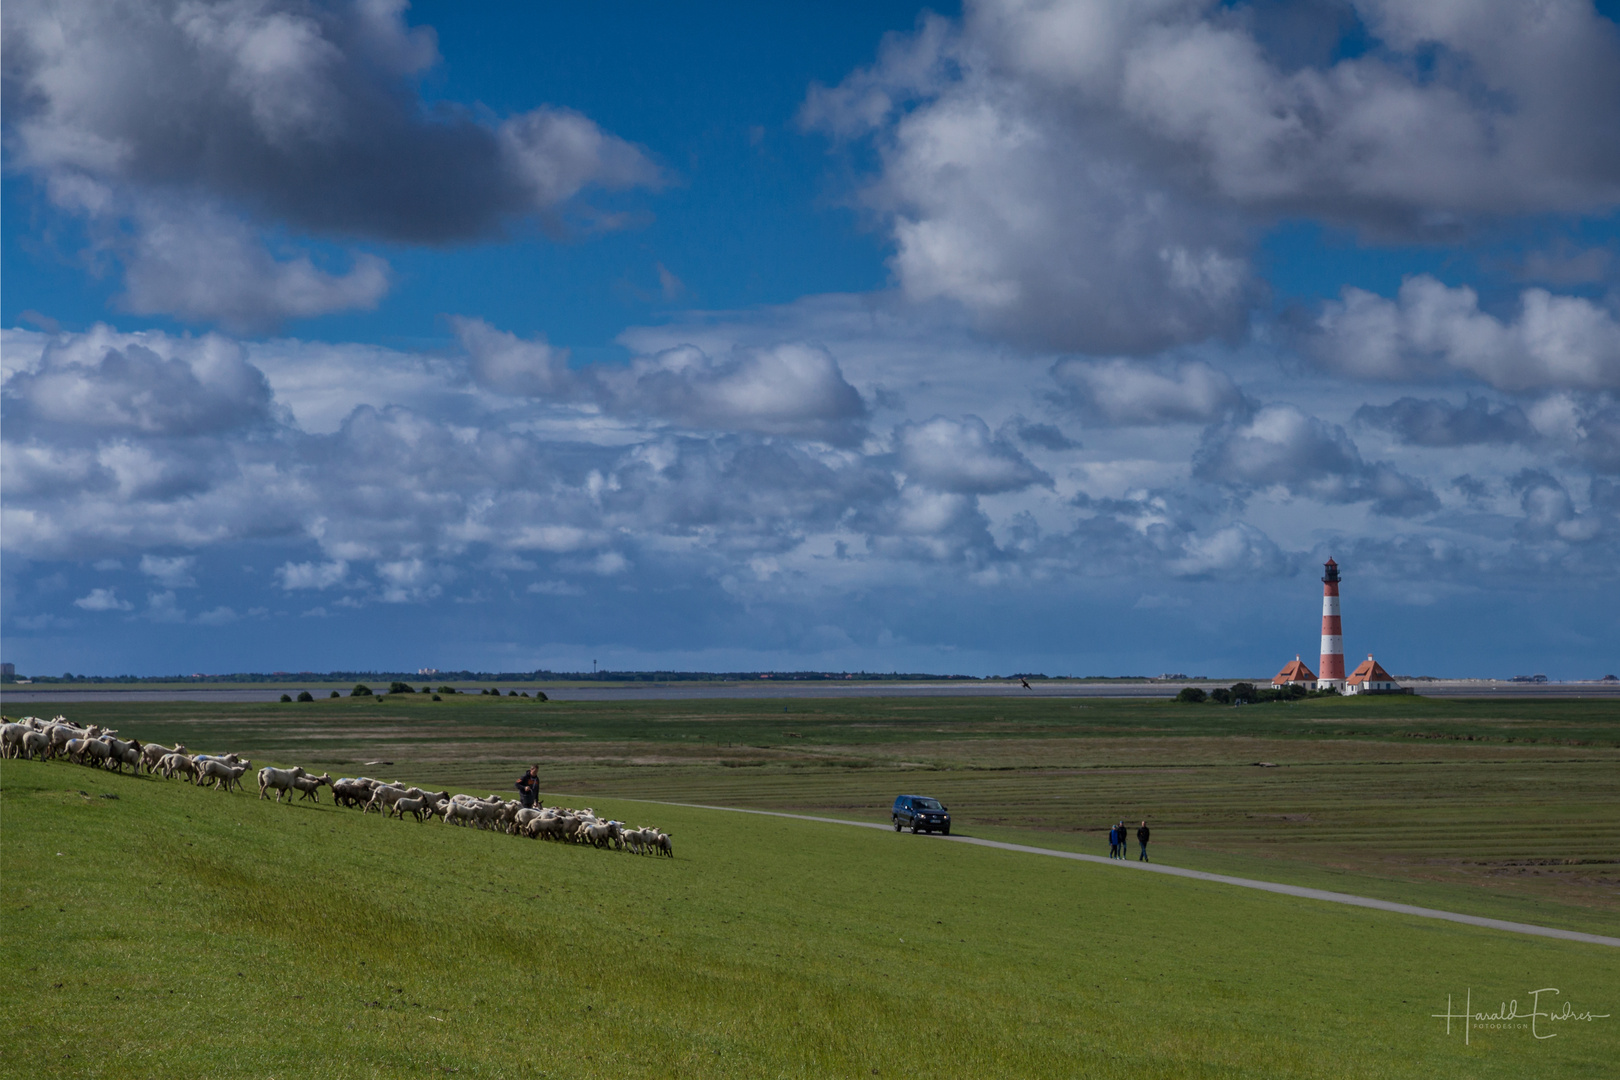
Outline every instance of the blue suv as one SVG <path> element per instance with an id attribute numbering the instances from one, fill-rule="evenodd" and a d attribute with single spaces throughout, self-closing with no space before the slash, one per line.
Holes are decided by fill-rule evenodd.
<path id="1" fill-rule="evenodd" d="M 901 795 L 896 798 L 892 812 L 892 823 L 896 832 L 908 826 L 913 833 L 928 832 L 938 832 L 949 836 L 951 829 L 951 819 L 947 808 L 937 800 L 930 797 L 910 795 Z"/>

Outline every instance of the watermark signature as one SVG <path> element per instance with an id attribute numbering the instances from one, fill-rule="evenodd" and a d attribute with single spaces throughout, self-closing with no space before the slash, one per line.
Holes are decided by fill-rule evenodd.
<path id="1" fill-rule="evenodd" d="M 1598 1014 L 1590 1010 L 1580 1011 L 1568 1000 L 1556 1001 L 1563 994 L 1558 988 L 1546 987 L 1529 991 L 1530 999 L 1528 1011 L 1521 1011 L 1517 998 L 1499 1003 L 1494 1011 L 1474 1011 L 1471 1001 L 1471 987 L 1466 991 L 1464 1011 L 1455 1013 L 1452 995 L 1447 995 L 1446 1012 L 1430 1016 L 1446 1020 L 1446 1034 L 1451 1036 L 1454 1022 L 1463 1032 L 1466 1046 L 1473 1030 L 1528 1030 L 1535 1039 L 1542 1040 L 1556 1037 L 1561 1033 L 1553 1029 L 1562 1022 L 1588 1022 L 1608 1018 L 1611 1014 Z"/>

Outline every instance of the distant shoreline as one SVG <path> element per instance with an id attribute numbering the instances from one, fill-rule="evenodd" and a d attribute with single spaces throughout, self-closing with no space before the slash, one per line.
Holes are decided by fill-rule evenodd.
<path id="1" fill-rule="evenodd" d="M 1169 699 L 1186 686 L 1224 686 L 1240 680 L 1269 686 L 1269 676 L 1244 679 L 1135 680 L 1055 679 L 1032 680 L 1028 690 L 1015 680 L 984 679 L 848 681 L 772 679 L 656 682 L 546 682 L 494 679 L 479 682 L 418 678 L 412 685 L 449 685 L 473 694 L 493 686 L 503 690 L 543 691 L 554 701 L 579 701 L 771 699 L 843 699 L 865 697 L 992 697 Z M 278 701 L 280 695 L 306 689 L 326 698 L 334 688 L 345 694 L 353 682 L 289 681 L 270 683 L 152 684 L 8 684 L 0 687 L 0 705 L 109 701 L 254 703 Z M 1594 698 L 1620 701 L 1620 683 L 1598 681 L 1527 683 L 1483 679 L 1449 680 L 1396 677 L 1422 696 L 1453 698 Z"/>

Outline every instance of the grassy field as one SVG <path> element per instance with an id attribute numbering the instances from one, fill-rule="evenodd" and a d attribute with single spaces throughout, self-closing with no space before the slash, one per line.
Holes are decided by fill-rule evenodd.
<path id="1" fill-rule="evenodd" d="M 66 766 L 6 761 L 0 770 L 0 887 L 8 931 L 0 939 L 0 1073 L 6 1076 L 663 1077 L 1609 1077 L 1620 1046 L 1620 1019 L 1540 1024 L 1558 1037 L 1538 1041 L 1522 1028 L 1459 1030 L 1432 1016 L 1471 990 L 1476 1009 L 1554 986 L 1579 1009 L 1615 1013 L 1620 950 L 1528 937 L 894 834 L 739 814 L 595 800 L 598 811 L 671 831 L 678 858 L 665 861 L 297 805 Z"/>
<path id="2" fill-rule="evenodd" d="M 1160 857 L 1183 865 L 1551 925 L 1620 935 L 1620 702 L 1447 700 L 1419 698 L 1323 699 L 1236 709 L 1152 701 L 936 699 L 572 703 L 457 695 L 439 702 L 403 695 L 286 705 L 86 703 L 59 707 L 78 722 L 103 722 L 144 738 L 247 753 L 257 760 L 391 776 L 482 791 L 509 791 L 520 762 L 542 761 L 545 790 L 581 798 L 634 798 L 820 813 L 883 821 L 894 794 L 904 790 L 937 795 L 952 806 L 960 831 L 1103 854 L 1109 822 L 1151 820 Z"/>

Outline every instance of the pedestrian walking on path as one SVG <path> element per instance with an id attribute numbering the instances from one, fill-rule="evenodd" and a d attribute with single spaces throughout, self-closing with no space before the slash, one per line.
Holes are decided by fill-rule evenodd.
<path id="1" fill-rule="evenodd" d="M 1109 858 L 1118 858 L 1119 836 L 1119 831 L 1117 827 L 1111 827 L 1109 831 L 1109 841 L 1110 845 Z"/>
<path id="2" fill-rule="evenodd" d="M 1137 837 L 1140 847 L 1139 861 L 1145 862 L 1149 861 L 1146 851 L 1150 836 L 1150 831 L 1144 819 L 1137 831 Z"/>

